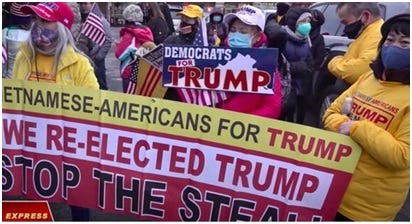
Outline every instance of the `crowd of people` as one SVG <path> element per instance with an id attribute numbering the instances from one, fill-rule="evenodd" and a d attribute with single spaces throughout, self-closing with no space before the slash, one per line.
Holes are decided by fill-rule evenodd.
<path id="1" fill-rule="evenodd" d="M 410 143 L 409 81 L 410 77 L 410 19 L 409 14 L 401 14 L 383 22 L 377 2 L 344 2 L 337 5 L 337 14 L 345 28 L 346 36 L 355 40 L 344 55 L 329 56 L 327 68 L 331 74 L 342 81 L 342 93 L 325 112 L 323 119 L 325 129 L 348 135 L 362 147 L 362 154 L 339 209 L 336 220 L 352 221 L 393 220 L 403 204 L 409 189 Z M 130 3 L 123 11 L 125 25 L 120 31 L 120 39 L 114 40 L 107 19 L 101 17 L 105 39 L 100 44 L 81 32 L 81 28 L 93 9 L 94 3 L 90 2 L 76 3 L 49 2 L 45 3 L 11 3 L 7 20 L 8 24 L 3 29 L 3 47 L 7 52 L 7 60 L 3 62 L 3 78 L 10 78 L 107 90 L 105 59 L 111 47 L 115 46 L 115 55 L 120 61 L 119 75 L 123 81 L 123 91 L 126 92 L 133 68 L 130 62 L 140 56 L 136 54 L 142 47 L 148 51 L 160 44 L 183 45 L 193 45 L 204 15 L 202 8 L 195 4 L 187 4 L 178 14 L 181 20 L 179 30 L 175 31 L 166 5 L 148 2 L 137 4 Z M 279 48 L 279 53 L 273 86 L 273 95 L 229 92 L 226 99 L 213 105 L 218 108 L 306 125 L 305 116 L 316 103 L 311 95 L 313 74 L 319 69 L 327 54 L 320 30 L 325 18 L 320 11 L 294 6 L 283 2 L 278 4 L 278 13 L 266 17 L 260 9 L 250 5 L 241 6 L 236 13 L 226 13 L 220 8 L 213 9 L 208 18 L 207 31 L 208 46 L 236 48 Z M 88 209 L 72 206 L 73 220 L 88 220 Z M 389 114 L 390 119 L 376 121 L 370 114 L 361 112 L 366 109 L 379 113 Z M 181 97 L 174 88 L 169 88 L 164 98 L 168 100 L 181 101 Z M 351 114 L 342 114 L 341 109 L 347 97 L 352 98 Z"/>

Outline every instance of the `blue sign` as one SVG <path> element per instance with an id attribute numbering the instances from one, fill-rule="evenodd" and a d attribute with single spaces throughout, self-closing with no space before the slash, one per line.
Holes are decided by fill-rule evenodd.
<path id="1" fill-rule="evenodd" d="M 188 88 L 227 91 L 269 94 L 273 94 L 274 76 L 277 67 L 278 49 L 274 48 L 230 48 L 198 46 L 185 46 L 165 45 L 163 49 L 163 86 L 167 87 Z"/>

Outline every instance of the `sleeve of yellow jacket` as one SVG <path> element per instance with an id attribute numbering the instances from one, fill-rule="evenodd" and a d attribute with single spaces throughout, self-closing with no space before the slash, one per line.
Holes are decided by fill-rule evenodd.
<path id="1" fill-rule="evenodd" d="M 336 132 L 340 131 L 339 130 L 340 125 L 344 122 L 349 121 L 349 117 L 341 113 L 341 109 L 346 97 L 352 97 L 357 85 L 355 84 L 354 84 L 337 98 L 335 100 L 325 112 L 324 116 L 323 117 L 323 121 L 325 129 L 330 130 Z"/>
<path id="2" fill-rule="evenodd" d="M 398 170 L 408 169 L 410 165 L 410 114 L 409 109 L 403 116 L 402 121 L 395 133 L 390 133 L 382 128 L 377 126 L 368 120 L 357 121 L 350 127 L 350 137 L 356 142 L 377 161 L 384 166 L 390 169 L 400 169 Z M 323 118 L 325 128 L 337 132 L 339 131 L 339 126 L 344 122 L 348 121 L 349 119 L 346 115 L 342 115 L 340 111 L 343 103 L 346 97 L 352 97 L 359 84 L 371 74 L 366 73 L 353 85 L 335 100 L 327 110 Z"/>
<path id="3" fill-rule="evenodd" d="M 99 85 L 96 77 L 94 73 L 94 70 L 89 61 L 85 56 L 79 55 L 78 59 L 76 63 L 76 66 L 72 66 L 73 71 L 70 73 L 73 74 L 73 75 L 75 83 L 73 84 L 76 86 L 80 86 L 89 88 L 94 89 L 99 89 Z"/>
<path id="4" fill-rule="evenodd" d="M 351 138 L 355 141 L 378 162 L 389 169 L 400 170 L 409 169 L 410 165 L 410 112 L 408 111 L 403 117 L 402 121 L 397 131 L 392 134 L 380 127 L 367 120 L 357 121 L 351 126 L 350 133 Z"/>
<path id="5" fill-rule="evenodd" d="M 383 20 L 379 20 L 368 26 L 356 40 L 350 44 L 347 52 L 342 56 L 337 56 L 332 59 L 328 64 L 328 70 L 336 77 L 342 79 L 351 84 L 355 83 L 360 76 L 366 72 L 370 70 L 369 64 L 376 59 L 377 55 L 377 48 L 380 41 L 382 37 L 380 33 L 380 28 L 383 23 Z"/>

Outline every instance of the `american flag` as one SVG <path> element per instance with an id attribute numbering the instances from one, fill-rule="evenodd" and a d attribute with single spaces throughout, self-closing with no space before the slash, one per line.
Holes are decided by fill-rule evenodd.
<path id="1" fill-rule="evenodd" d="M 218 103 L 227 99 L 226 93 L 222 91 L 203 90 L 199 89 L 181 88 L 177 88 L 177 91 L 182 101 L 182 102 L 199 105 L 206 106 L 214 105 Z M 205 18 L 202 18 L 201 21 L 198 32 L 196 34 L 195 39 L 193 43 L 194 46 L 206 46 L 208 45 L 206 29 L 206 23 Z"/>
<path id="2" fill-rule="evenodd" d="M 2 47 L 2 62 L 3 64 L 7 62 L 7 49 L 5 45 L 4 44 L 3 42 Z"/>
<path id="3" fill-rule="evenodd" d="M 29 4 L 29 2 L 14 3 L 15 2 L 11 3 L 10 9 L 10 13 L 13 15 L 21 17 L 28 17 L 32 16 L 30 14 L 26 14 L 21 11 L 21 6 L 27 4 Z"/>
<path id="4" fill-rule="evenodd" d="M 93 7 L 84 23 L 82 27 L 81 32 L 83 34 L 87 37 L 101 46 L 105 41 L 106 38 L 102 20 L 102 14 L 97 4 L 95 3 L 94 3 Z"/>
<path id="5" fill-rule="evenodd" d="M 131 63 L 132 69 L 128 84 L 128 86 L 126 92 L 128 94 L 135 94 L 137 87 L 137 78 L 139 70 L 139 59 L 137 56 L 136 59 Z"/>

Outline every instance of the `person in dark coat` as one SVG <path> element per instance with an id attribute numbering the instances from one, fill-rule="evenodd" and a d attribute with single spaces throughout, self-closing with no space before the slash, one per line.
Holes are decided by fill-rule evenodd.
<path id="1" fill-rule="evenodd" d="M 169 28 L 166 21 L 164 16 L 158 4 L 159 3 L 151 2 L 145 2 L 141 4 L 141 7 L 143 11 L 144 19 L 143 24 L 149 27 L 153 34 L 154 38 L 154 43 L 157 45 L 163 43 L 163 42 L 170 34 Z"/>
<path id="2" fill-rule="evenodd" d="M 287 26 L 283 26 L 283 27 L 287 34 L 287 41 L 283 52 L 287 60 L 290 64 L 290 72 L 292 76 L 292 88 L 297 97 L 296 104 L 294 107 L 284 109 L 282 119 L 298 123 L 303 124 L 307 107 L 306 98 L 310 93 L 311 89 L 313 66 L 312 57 L 310 49 L 310 42 L 309 35 L 311 28 L 311 24 L 310 24 L 312 16 L 309 9 L 298 7 L 291 7 L 285 16 Z M 296 114 L 296 121 L 295 118 L 295 112 Z"/>
<path id="3" fill-rule="evenodd" d="M 85 35 L 81 33 L 78 37 L 76 37 L 77 40 L 82 39 L 86 41 L 78 41 L 78 44 L 85 44 L 81 47 L 78 45 L 80 49 L 88 49 L 83 51 L 90 59 L 92 59 L 95 66 L 95 74 L 97 78 L 99 83 L 100 89 L 104 90 L 108 90 L 108 86 L 106 78 L 106 68 L 105 59 L 107 55 L 111 48 L 113 40 L 112 31 L 111 33 L 110 25 L 103 15 L 99 15 L 102 22 L 104 31 L 105 39 L 104 43 L 101 45 L 98 44 Z M 79 2 L 80 11 L 81 15 L 81 19 L 82 23 L 84 23 L 92 9 L 94 2 Z"/>
<path id="4" fill-rule="evenodd" d="M 172 45 L 193 45 L 195 38 L 197 32 L 199 28 L 201 20 L 203 17 L 203 9 L 197 5 L 190 4 L 185 6 L 182 11 L 178 12 L 177 15 L 181 16 L 180 29 L 178 34 L 174 34 L 169 37 L 162 43 Z M 176 101 L 182 101 L 178 93 L 175 88 L 168 88 L 166 93 L 164 99 Z"/>
<path id="5" fill-rule="evenodd" d="M 207 29 L 207 33 L 209 46 L 223 46 L 224 41 L 226 38 L 228 34 L 228 26 L 223 21 L 223 15 L 224 17 L 223 10 L 220 8 L 214 8 L 209 16 L 209 21 L 206 25 Z"/>
<path id="6" fill-rule="evenodd" d="M 325 20 L 323 13 L 318 10 L 314 9 L 316 10 L 311 10 L 312 18 L 311 23 L 310 21 L 311 27 L 310 38 L 312 46 L 311 45 L 311 49 L 313 60 L 313 66 L 315 70 L 318 70 L 326 54 L 324 38 L 322 34 L 320 32 L 321 26 L 324 24 Z"/>
<path id="7" fill-rule="evenodd" d="M 174 27 L 173 20 L 172 16 L 171 15 L 170 9 L 168 4 L 163 2 L 158 2 L 158 4 L 164 16 L 164 18 L 168 26 L 169 30 L 169 35 L 171 35 L 176 32 Z"/>
<path id="8" fill-rule="evenodd" d="M 174 34 L 168 37 L 164 42 L 164 44 L 188 45 L 192 45 L 195 39 L 195 36 L 198 30 L 200 25 L 200 21 L 203 16 L 203 9 L 197 5 L 190 4 L 186 6 L 181 11 L 176 14 L 179 15 L 181 20 L 179 34 Z"/>
<path id="9" fill-rule="evenodd" d="M 276 4 L 277 9 L 276 12 L 276 13 L 269 14 L 266 20 L 266 24 L 273 20 L 275 22 L 281 25 L 286 25 L 286 21 L 284 15 L 286 15 L 286 14 L 290 7 L 290 3 L 284 2 L 280 2 Z"/>

